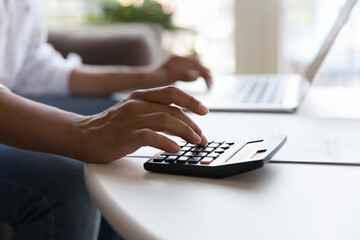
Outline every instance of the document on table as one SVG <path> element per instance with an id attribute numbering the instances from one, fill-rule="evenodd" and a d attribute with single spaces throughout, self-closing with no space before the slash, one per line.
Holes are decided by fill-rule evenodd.
<path id="1" fill-rule="evenodd" d="M 274 135 L 288 135 L 288 141 L 280 151 L 274 157 L 272 161 L 324 163 L 360 164 L 360 148 L 358 144 L 360 131 L 360 120 L 331 119 L 304 117 L 296 115 L 280 114 L 250 114 L 245 113 L 241 114 L 221 113 L 213 113 L 207 117 L 201 117 L 193 116 L 197 123 L 204 128 L 204 132 L 209 139 L 214 138 L 232 139 L 236 140 L 256 138 L 265 138 Z"/>

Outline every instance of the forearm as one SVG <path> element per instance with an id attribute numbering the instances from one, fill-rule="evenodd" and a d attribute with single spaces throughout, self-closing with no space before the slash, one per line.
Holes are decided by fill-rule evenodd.
<path id="1" fill-rule="evenodd" d="M 75 95 L 107 95 L 117 91 L 136 89 L 141 88 L 144 84 L 145 79 L 147 74 L 149 70 L 146 68 L 118 67 L 102 66 L 95 66 L 83 65 L 73 71 L 70 77 L 69 82 L 69 88 L 70 94 Z"/>
<path id="2" fill-rule="evenodd" d="M 134 152 L 142 146 L 152 146 L 168 152 L 176 152 L 180 150 L 178 143 L 157 132 L 167 132 L 173 135 L 178 136 L 193 144 L 207 145 L 207 141 L 200 129 L 184 112 L 171 104 L 186 108 L 199 115 L 204 115 L 209 111 L 200 102 L 188 94 L 174 87 L 152 89 L 145 91 L 136 91 L 127 98 L 102 113 L 87 117 L 64 111 L 45 105 L 33 102 L 8 91 L 0 89 L 0 142 L 12 146 L 35 151 L 57 154 L 77 159 L 86 162 L 104 163 L 118 159 Z"/>
<path id="3" fill-rule="evenodd" d="M 168 77 L 161 71 L 157 71 L 157 66 L 134 67 L 118 66 L 96 66 L 84 65 L 72 71 L 69 81 L 69 90 L 71 95 L 108 95 L 115 92 L 126 90 L 146 89 L 171 84 L 163 80 Z"/>
<path id="4" fill-rule="evenodd" d="M 57 154 L 70 157 L 77 158 L 77 153 L 79 142 L 79 127 L 76 125 L 82 122 L 84 117 L 78 115 L 45 105 L 34 102 L 21 97 L 13 93 L 0 89 L 0 143 L 29 150 L 51 153 Z"/>

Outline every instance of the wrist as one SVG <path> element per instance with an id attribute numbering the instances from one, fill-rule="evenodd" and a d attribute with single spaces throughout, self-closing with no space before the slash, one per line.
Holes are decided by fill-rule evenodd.
<path id="1" fill-rule="evenodd" d="M 68 118 L 67 124 L 60 128 L 61 133 L 58 135 L 58 139 L 60 142 L 57 147 L 57 148 L 53 150 L 54 153 L 75 159 L 80 160 L 81 160 L 80 155 L 79 156 L 81 149 L 80 150 L 81 139 L 80 141 L 81 129 L 78 123 L 80 118 L 76 116 L 70 116 L 72 117 Z"/>
<path id="2" fill-rule="evenodd" d="M 169 77 L 166 71 L 163 70 L 158 68 L 159 69 L 157 69 L 150 71 L 144 76 L 143 81 L 143 87 L 148 88 L 164 86 L 170 85 L 174 83 Z"/>
<path id="3" fill-rule="evenodd" d="M 148 81 L 148 73 L 146 72 L 126 71 L 128 72 L 123 71 L 122 72 L 118 72 L 105 74 L 102 78 L 105 81 L 109 82 L 111 86 L 112 91 L 120 91 L 127 90 L 144 88 L 144 87 Z"/>
<path id="4" fill-rule="evenodd" d="M 106 124 L 107 115 L 107 111 L 104 112 L 90 116 L 80 116 L 74 119 L 72 123 L 72 130 L 70 135 L 73 140 L 68 142 L 73 142 L 73 146 L 71 151 L 72 155 L 71 157 L 79 160 L 83 162 L 91 162 L 98 161 L 96 152 L 101 148 L 101 135 L 97 134 L 99 129 Z M 107 136 L 103 136 L 104 139 Z"/>
<path id="5" fill-rule="evenodd" d="M 73 118 L 72 119 L 70 125 L 67 132 L 66 140 L 65 140 L 68 144 L 70 143 L 68 150 L 69 150 L 69 157 L 79 160 L 83 162 L 86 162 L 89 154 L 88 153 L 88 149 L 92 147 L 87 145 L 89 141 L 88 137 L 89 133 L 91 126 L 90 128 L 91 117 L 87 116 L 77 116 Z"/>

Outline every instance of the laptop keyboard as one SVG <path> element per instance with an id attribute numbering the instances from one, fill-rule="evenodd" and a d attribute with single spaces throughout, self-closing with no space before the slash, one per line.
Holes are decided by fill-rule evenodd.
<path id="1" fill-rule="evenodd" d="M 235 101 L 244 103 L 248 104 L 269 103 L 281 103 L 283 100 L 285 92 L 285 85 L 281 83 L 278 79 L 274 78 L 270 79 L 261 77 L 263 78 L 251 79 L 243 81 L 238 81 L 234 86 L 235 89 L 238 89 L 238 91 L 234 91 L 233 96 L 230 97 Z"/>

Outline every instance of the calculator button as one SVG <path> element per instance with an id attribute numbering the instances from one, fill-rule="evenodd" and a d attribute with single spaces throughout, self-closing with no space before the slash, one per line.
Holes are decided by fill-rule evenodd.
<path id="1" fill-rule="evenodd" d="M 217 143 L 211 143 L 211 145 L 210 143 L 208 147 L 211 148 L 216 148 L 221 144 Z"/>
<path id="2" fill-rule="evenodd" d="M 219 147 L 226 150 L 227 149 L 229 149 L 230 145 L 226 144 L 223 144 Z"/>
<path id="3" fill-rule="evenodd" d="M 208 154 L 204 152 L 199 152 L 194 155 L 196 157 L 204 157 Z"/>
<path id="4" fill-rule="evenodd" d="M 178 163 L 185 163 L 189 158 L 190 157 L 186 157 L 182 156 L 183 157 L 179 157 L 177 160 Z"/>
<path id="5" fill-rule="evenodd" d="M 180 156 L 184 154 L 186 152 L 182 151 L 180 151 L 176 153 L 171 153 L 167 152 L 163 153 L 163 155 L 174 156 Z"/>
<path id="6" fill-rule="evenodd" d="M 209 164 L 214 161 L 214 158 L 206 157 L 199 162 L 202 164 Z"/>
<path id="7" fill-rule="evenodd" d="M 181 147 L 183 147 L 187 145 L 187 142 L 182 142 L 178 145 Z"/>
<path id="8" fill-rule="evenodd" d="M 187 151 L 191 150 L 191 147 L 185 146 L 187 147 L 182 147 L 181 150 L 183 151 Z"/>
<path id="9" fill-rule="evenodd" d="M 201 150 L 203 152 L 209 153 L 213 151 L 215 149 L 213 148 L 208 147 Z"/>
<path id="10" fill-rule="evenodd" d="M 194 164 L 198 163 L 201 159 L 201 157 L 191 157 L 188 161 L 188 163 Z"/>
<path id="11" fill-rule="evenodd" d="M 204 147 L 197 146 L 191 149 L 192 152 L 198 152 L 202 150 L 203 148 Z"/>
<path id="12" fill-rule="evenodd" d="M 186 146 L 193 147 L 197 145 L 188 143 Z"/>
<path id="13" fill-rule="evenodd" d="M 215 153 L 220 153 L 220 154 L 224 153 L 225 150 L 221 148 L 218 149 L 217 150 L 216 148 Z"/>
<path id="14" fill-rule="evenodd" d="M 153 160 L 155 162 L 162 162 L 166 157 L 167 156 L 159 155 L 161 156 L 154 157 Z"/>
<path id="15" fill-rule="evenodd" d="M 186 152 L 183 156 L 191 157 L 192 156 L 196 153 L 192 152 Z"/>
<path id="16" fill-rule="evenodd" d="M 215 140 L 211 143 L 216 143 L 221 144 L 225 142 L 222 140 Z"/>
<path id="17" fill-rule="evenodd" d="M 229 146 L 236 144 L 233 142 L 226 142 L 226 144 L 231 145 Z"/>
<path id="18" fill-rule="evenodd" d="M 219 153 L 210 153 L 210 154 L 206 156 L 208 157 L 215 158 L 219 157 Z"/>
<path id="19" fill-rule="evenodd" d="M 175 161 L 177 158 L 177 156 L 168 156 L 165 160 L 165 162 L 171 163 L 175 162 Z"/>

